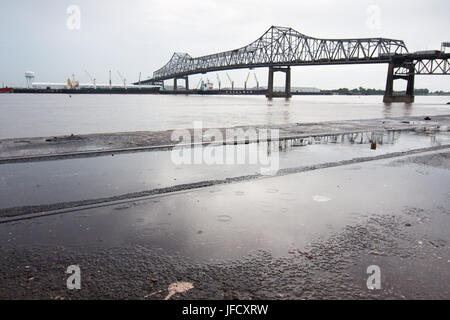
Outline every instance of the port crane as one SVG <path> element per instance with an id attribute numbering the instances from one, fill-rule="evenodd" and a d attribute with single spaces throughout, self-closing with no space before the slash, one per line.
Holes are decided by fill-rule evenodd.
<path id="1" fill-rule="evenodd" d="M 196 87 L 194 88 L 197 89 L 198 89 L 200 85 L 203 80 L 202 78 L 201 78 L 198 83 Z"/>
<path id="2" fill-rule="evenodd" d="M 250 76 L 250 72 L 248 72 L 248 74 L 244 83 L 244 90 L 247 90 L 247 84 Z"/>
<path id="3" fill-rule="evenodd" d="M 86 69 L 85 72 L 91 80 L 93 84 L 94 90 L 96 89 L 96 80 Z"/>
<path id="4" fill-rule="evenodd" d="M 216 73 L 218 84 L 218 89 L 221 90 L 221 81 L 218 73 Z"/>
<path id="5" fill-rule="evenodd" d="M 227 72 L 226 74 L 231 84 L 231 87 L 233 91 L 234 89 L 234 82 L 231 78 Z"/>
<path id="6" fill-rule="evenodd" d="M 121 79 L 123 83 L 125 89 L 127 89 L 126 84 L 126 80 L 118 70 L 117 69 L 117 73 Z"/>
<path id="7" fill-rule="evenodd" d="M 255 71 L 254 76 L 256 82 L 256 86 L 258 90 L 259 88 L 259 82 Z"/>
<path id="8" fill-rule="evenodd" d="M 68 87 L 73 88 L 79 88 L 79 82 L 75 80 L 75 74 L 72 74 L 72 80 L 70 80 L 70 78 L 67 79 L 67 83 Z"/>

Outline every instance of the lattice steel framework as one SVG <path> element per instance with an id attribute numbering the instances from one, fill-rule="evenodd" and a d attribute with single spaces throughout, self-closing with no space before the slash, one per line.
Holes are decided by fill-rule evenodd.
<path id="1" fill-rule="evenodd" d="M 407 59 L 395 70 L 394 75 L 407 75 L 411 73 L 411 70 L 408 66 L 412 64 L 414 65 L 414 74 L 419 75 L 450 75 L 450 54 L 435 54 L 428 57 L 411 55 L 407 55 Z"/>
<path id="2" fill-rule="evenodd" d="M 195 58 L 186 53 L 175 53 L 167 64 L 153 73 L 153 78 L 147 81 L 163 80 L 193 74 L 230 69 L 277 66 L 340 64 L 371 63 L 385 63 L 390 61 L 392 55 L 408 53 L 408 51 L 403 41 L 383 38 L 347 39 L 319 39 L 304 35 L 290 28 L 271 26 L 259 39 L 248 45 L 238 49 Z"/>

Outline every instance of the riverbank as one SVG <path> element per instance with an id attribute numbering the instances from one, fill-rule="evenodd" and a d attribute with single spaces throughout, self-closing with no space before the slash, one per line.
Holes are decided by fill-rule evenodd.
<path id="1" fill-rule="evenodd" d="M 133 132 L 95 134 L 85 135 L 72 135 L 68 136 L 10 139 L 0 139 L 0 163 L 9 163 L 31 161 L 56 160 L 60 159 L 98 156 L 108 154 L 170 149 L 174 147 L 177 143 L 171 140 L 172 130 L 163 131 Z M 252 130 L 267 129 L 279 129 L 281 140 L 300 138 L 304 138 L 365 132 L 384 131 L 431 131 L 448 130 L 450 126 L 450 115 L 428 117 L 401 117 L 385 119 L 354 120 L 301 124 L 253 126 L 244 126 L 234 127 L 234 129 Z M 241 140 L 225 141 L 215 141 L 215 143 L 224 144 L 247 143 L 252 142 L 247 139 Z M 207 137 L 203 137 L 202 145 L 211 143 Z M 226 138 L 226 128 L 220 128 L 222 135 Z M 193 129 L 188 129 L 194 137 Z"/>
<path id="2" fill-rule="evenodd" d="M 0 299 L 165 299 L 171 282 L 182 281 L 191 282 L 194 288 L 171 299 L 296 299 L 447 299 L 449 294 L 448 251 L 449 207 L 448 198 L 450 158 L 448 152 L 433 152 L 299 173 L 262 180 L 208 187 L 192 191 L 62 214 L 0 224 L 0 271 Z M 81 268 L 81 290 L 67 290 L 65 269 L 74 263 Z M 381 290 L 367 289 L 367 267 L 377 265 L 381 271 Z"/>

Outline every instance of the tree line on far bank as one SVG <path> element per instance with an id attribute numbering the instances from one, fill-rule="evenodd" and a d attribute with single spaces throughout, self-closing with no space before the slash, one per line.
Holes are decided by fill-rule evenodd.
<path id="1" fill-rule="evenodd" d="M 330 90 L 321 90 L 321 93 L 326 94 L 349 95 L 384 95 L 385 90 L 376 89 L 359 87 L 359 88 L 350 89 L 346 88 L 342 88 Z M 433 92 L 427 89 L 415 89 L 414 92 L 415 95 L 450 95 L 450 91 L 435 91 Z M 401 91 L 394 91 L 398 94 L 404 93 Z"/>

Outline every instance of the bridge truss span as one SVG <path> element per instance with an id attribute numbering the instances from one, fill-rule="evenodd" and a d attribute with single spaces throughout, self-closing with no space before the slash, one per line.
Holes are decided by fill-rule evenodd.
<path id="1" fill-rule="evenodd" d="M 438 51 L 431 53 L 414 53 L 397 56 L 393 56 L 388 68 L 387 80 L 385 93 L 383 101 L 387 103 L 396 102 L 405 102 L 409 103 L 414 102 L 414 87 L 415 75 L 450 75 L 450 54 Z M 404 95 L 398 95 L 394 94 L 394 80 L 405 80 L 407 83 L 406 91 Z"/>
<path id="2" fill-rule="evenodd" d="M 385 94 L 383 101 L 387 103 L 396 102 L 405 102 L 410 103 L 414 101 L 414 83 L 415 75 L 446 75 L 450 74 L 449 54 L 438 50 L 417 51 L 411 54 L 402 40 L 383 38 L 337 39 L 321 39 L 304 35 L 291 28 L 272 26 L 258 39 L 246 46 L 237 49 L 195 58 L 186 53 L 174 53 L 169 62 L 161 68 L 153 73 L 153 77 L 142 82 L 148 84 L 159 84 L 164 86 L 164 80 L 174 79 L 174 91 L 177 91 L 177 80 L 184 80 L 186 92 L 189 88 L 188 75 L 234 69 L 268 67 L 269 71 L 267 90 L 267 97 L 291 97 L 291 66 L 384 63 L 388 64 L 388 70 Z M 274 72 L 281 72 L 285 74 L 285 92 L 274 92 Z M 394 80 L 407 80 L 407 88 L 405 94 L 398 94 L 394 89 Z"/>
<path id="3" fill-rule="evenodd" d="M 431 54 L 427 55 L 413 54 L 406 55 L 400 59 L 399 67 L 395 71 L 395 75 L 408 75 L 412 70 L 408 66 L 413 64 L 414 70 L 414 74 L 419 75 L 450 75 L 450 54 L 442 53 L 437 54 Z"/>
<path id="4" fill-rule="evenodd" d="M 389 62 L 391 56 L 395 54 L 404 54 L 408 52 L 403 40 L 381 38 L 345 39 L 322 39 L 310 37 L 300 33 L 291 28 L 271 26 L 260 38 L 248 45 L 238 49 L 228 51 L 195 58 L 186 53 L 175 53 L 166 65 L 154 72 L 152 80 L 157 81 L 186 76 L 193 74 L 232 69 L 277 66 L 315 65 L 334 64 L 375 63 L 384 63 Z"/>

